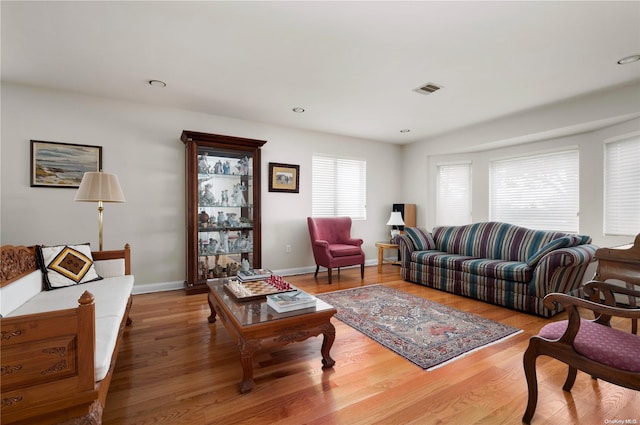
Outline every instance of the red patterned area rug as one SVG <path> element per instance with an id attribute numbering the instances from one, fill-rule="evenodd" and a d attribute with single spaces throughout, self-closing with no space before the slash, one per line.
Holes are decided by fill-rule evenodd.
<path id="1" fill-rule="evenodd" d="M 522 332 L 518 329 L 475 315 L 454 309 L 398 290 L 380 285 L 366 286 L 315 295 L 321 299 L 337 308 L 336 318 L 364 334 L 424 369 L 431 370 L 459 357 Z"/>

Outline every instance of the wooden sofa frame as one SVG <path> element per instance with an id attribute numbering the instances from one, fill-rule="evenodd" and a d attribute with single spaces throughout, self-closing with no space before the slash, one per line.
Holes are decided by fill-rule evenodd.
<path id="1" fill-rule="evenodd" d="M 133 297 L 129 298 L 107 374 L 99 383 L 95 379 L 95 308 L 93 295 L 86 290 L 78 301 L 79 307 L 71 309 L 59 310 L 0 319 L 1 336 L 0 347 L 2 353 L 1 380 L 1 424 L 101 424 L 103 411 L 125 325 L 130 324 L 129 313 Z M 35 258 L 35 247 L 15 246 L 8 245 L 1 248 L 0 286 L 3 287 L 23 277 L 37 269 Z M 130 275 L 130 247 L 127 243 L 123 250 L 92 252 L 94 260 L 125 259 L 125 274 Z"/>

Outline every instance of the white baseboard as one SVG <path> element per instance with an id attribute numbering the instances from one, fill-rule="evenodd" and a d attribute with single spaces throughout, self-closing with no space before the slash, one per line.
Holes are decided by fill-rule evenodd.
<path id="1" fill-rule="evenodd" d="M 134 295 L 167 291 L 178 290 L 182 290 L 186 287 L 184 281 L 176 281 L 172 282 L 165 282 L 134 285 L 132 292 Z"/>
<path id="2" fill-rule="evenodd" d="M 171 282 L 162 282 L 136 285 L 134 284 L 132 293 L 135 295 L 159 292 L 185 289 L 185 285 L 184 281 L 175 281 Z M 312 273 L 314 273 L 316 268 L 314 265 L 309 267 L 305 267 L 273 270 L 274 274 L 281 276 L 288 276 Z M 365 261 L 365 266 L 370 266 L 377 265 L 377 259 Z M 359 266 L 354 266 L 342 267 L 345 268 L 354 268 Z M 327 269 L 321 266 L 321 271 L 322 271 Z"/>

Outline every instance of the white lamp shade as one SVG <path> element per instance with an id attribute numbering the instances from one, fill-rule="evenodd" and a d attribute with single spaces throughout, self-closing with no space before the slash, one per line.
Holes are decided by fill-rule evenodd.
<path id="1" fill-rule="evenodd" d="M 125 198 L 119 183 L 117 175 L 103 172 L 86 172 L 84 174 L 77 193 L 75 197 L 74 201 L 95 202 L 101 201 L 104 202 L 125 202 Z"/>
<path id="2" fill-rule="evenodd" d="M 401 212 L 397 211 L 392 211 L 389 219 L 387 223 L 387 225 L 398 226 L 403 226 L 404 222 L 402 218 Z"/>

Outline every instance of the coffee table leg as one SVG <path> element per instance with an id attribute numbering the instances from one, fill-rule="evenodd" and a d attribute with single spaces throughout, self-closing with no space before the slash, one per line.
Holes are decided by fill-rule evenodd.
<path id="1" fill-rule="evenodd" d="M 254 386 L 253 375 L 253 356 L 260 346 L 259 340 L 245 341 L 241 339 L 238 344 L 241 356 L 241 361 L 243 372 L 243 376 L 240 385 L 240 392 L 244 394 L 252 390 Z"/>
<path id="2" fill-rule="evenodd" d="M 209 295 L 208 298 L 208 303 L 210 308 L 211 314 L 208 318 L 208 322 L 211 323 L 215 323 L 216 321 L 216 312 L 214 306 L 214 305 L 211 300 L 211 295 Z"/>
<path id="3" fill-rule="evenodd" d="M 335 339 L 335 328 L 330 322 L 322 326 L 323 341 L 321 349 L 323 369 L 331 368 L 335 365 L 335 361 L 330 357 L 330 350 L 332 346 Z"/>

